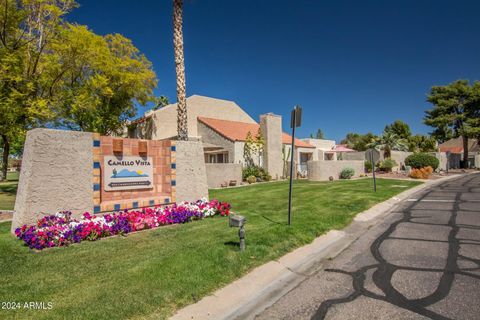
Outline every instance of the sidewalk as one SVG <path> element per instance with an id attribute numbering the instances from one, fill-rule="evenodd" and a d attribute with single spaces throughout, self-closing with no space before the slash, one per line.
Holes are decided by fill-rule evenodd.
<path id="1" fill-rule="evenodd" d="M 341 231 L 333 230 L 317 238 L 310 244 L 297 249 L 276 260 L 267 263 L 253 270 L 243 277 L 220 289 L 196 303 L 179 310 L 171 319 L 175 320 L 198 319 L 245 319 L 252 318 L 288 292 L 297 285 L 322 267 L 321 262 L 326 259 L 330 259 L 338 255 L 353 242 L 366 230 L 381 220 L 380 216 L 390 211 L 400 202 L 432 186 L 462 175 L 454 175 L 430 181 L 399 194 L 357 215 L 351 225 Z"/>

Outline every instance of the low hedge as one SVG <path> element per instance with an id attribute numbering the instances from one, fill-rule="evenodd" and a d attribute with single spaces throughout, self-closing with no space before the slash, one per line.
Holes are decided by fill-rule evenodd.
<path id="1" fill-rule="evenodd" d="M 405 161 L 405 165 L 413 168 L 418 169 L 430 166 L 431 167 L 435 170 L 438 168 L 439 164 L 439 160 L 434 156 L 430 154 L 426 153 L 414 153 L 406 158 Z"/>

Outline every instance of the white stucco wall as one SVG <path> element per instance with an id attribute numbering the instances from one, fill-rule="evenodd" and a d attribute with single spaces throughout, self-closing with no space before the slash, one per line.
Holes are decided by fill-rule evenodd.
<path id="1" fill-rule="evenodd" d="M 175 147 L 176 151 L 175 155 L 176 161 L 176 202 L 188 201 L 192 202 L 202 198 L 208 198 L 208 191 L 206 169 L 204 159 L 203 145 L 201 141 L 176 141 Z"/>
<path id="2" fill-rule="evenodd" d="M 282 154 L 282 117 L 271 113 L 260 116 L 260 125 L 264 141 L 263 164 L 264 169 L 270 174 L 273 179 L 280 179 L 282 176 L 283 167 Z"/>
<path id="3" fill-rule="evenodd" d="M 187 98 L 187 110 L 188 132 L 189 136 L 194 137 L 198 137 L 198 116 L 234 121 L 250 123 L 256 123 L 256 121 L 252 118 L 238 105 L 232 101 L 196 95 Z M 153 112 L 152 117 L 153 122 L 150 123 L 151 139 L 164 139 L 177 136 L 177 103 L 166 106 Z"/>
<path id="4" fill-rule="evenodd" d="M 319 139 L 307 138 L 302 140 L 314 146 L 318 149 L 323 150 L 332 150 L 332 149 L 335 145 L 336 144 L 334 140 Z"/>
<path id="5" fill-rule="evenodd" d="M 222 184 L 227 183 L 234 180 L 238 186 L 242 181 L 242 165 L 237 163 L 226 163 L 218 164 L 206 163 L 206 170 L 208 186 L 210 188 L 219 188 Z"/>
<path id="6" fill-rule="evenodd" d="M 228 153 L 228 163 L 235 163 L 235 143 L 230 140 L 225 138 L 209 127 L 204 124 L 199 122 L 198 127 L 198 132 L 200 136 L 202 142 L 208 143 L 224 148 Z"/>
<path id="7" fill-rule="evenodd" d="M 358 177 L 359 175 L 364 173 L 364 161 L 353 160 L 343 161 L 308 161 L 308 179 L 314 181 L 324 181 L 328 180 L 331 175 L 335 180 L 339 179 L 340 172 L 345 168 L 349 167 L 354 169 L 355 173 L 354 177 Z"/>
<path id="8" fill-rule="evenodd" d="M 25 145 L 12 225 L 12 232 L 18 227 L 24 224 L 34 224 L 41 216 L 54 214 L 59 211 L 67 210 L 72 212 L 74 216 L 78 217 L 86 211 L 93 212 L 93 157 L 92 153 L 93 141 L 92 133 L 45 129 L 34 129 L 27 133 Z"/>

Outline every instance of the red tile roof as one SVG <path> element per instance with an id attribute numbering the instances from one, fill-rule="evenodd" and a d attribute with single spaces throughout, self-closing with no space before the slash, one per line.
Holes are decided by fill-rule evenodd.
<path id="1" fill-rule="evenodd" d="M 245 141 L 248 131 L 254 136 L 259 132 L 260 125 L 256 123 L 249 123 L 233 121 L 210 118 L 202 117 L 198 117 L 198 120 L 206 125 L 224 137 L 232 141 Z M 315 148 L 315 147 L 299 139 L 295 139 L 295 147 L 311 148 Z M 282 135 L 282 144 L 291 144 L 291 136 L 283 132 Z"/>
<path id="2" fill-rule="evenodd" d="M 457 137 L 459 138 L 454 138 L 447 141 L 439 145 L 439 149 L 441 152 L 462 153 L 463 153 L 463 141 L 462 137 Z M 468 139 L 468 148 L 469 152 L 479 152 L 480 150 L 479 140 L 475 139 Z"/>
<path id="3" fill-rule="evenodd" d="M 440 152 L 444 152 L 459 153 L 463 153 L 463 146 L 461 147 L 439 147 Z"/>

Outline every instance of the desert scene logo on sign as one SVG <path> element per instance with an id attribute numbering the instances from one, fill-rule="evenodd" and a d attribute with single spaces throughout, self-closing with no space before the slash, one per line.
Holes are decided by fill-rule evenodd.
<path id="1" fill-rule="evenodd" d="M 106 156 L 104 159 L 104 166 L 103 183 L 105 191 L 125 190 L 144 189 L 153 188 L 153 163 L 151 157 L 137 157 L 133 156 L 129 157 L 124 157 Z"/>

